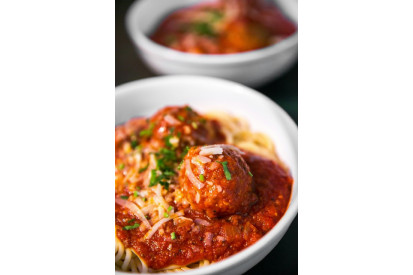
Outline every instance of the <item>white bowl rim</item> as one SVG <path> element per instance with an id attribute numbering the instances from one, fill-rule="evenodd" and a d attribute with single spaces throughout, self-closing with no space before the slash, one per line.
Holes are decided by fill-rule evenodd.
<path id="1" fill-rule="evenodd" d="M 134 25 L 134 21 L 133 19 L 138 11 L 145 2 L 151 0 L 141 0 L 133 2 L 126 13 L 125 20 L 126 28 L 130 37 L 140 49 L 145 50 L 157 55 L 161 56 L 165 59 L 190 63 L 203 64 L 226 64 L 241 63 L 253 61 L 260 59 L 264 59 L 268 57 L 282 52 L 297 45 L 298 41 L 298 29 L 290 36 L 275 44 L 259 49 L 240 53 L 224 54 L 197 54 L 182 52 L 168 48 L 153 41 L 146 36 L 138 27 Z M 289 4 L 297 6 L 296 2 L 290 0 Z M 296 20 L 290 20 L 295 24 L 297 24 Z"/>
<path id="2" fill-rule="evenodd" d="M 238 86 L 238 89 L 231 89 L 231 92 L 237 93 L 241 96 L 249 94 L 263 99 L 271 104 L 285 123 L 285 130 L 289 135 L 293 137 L 292 141 L 297 152 L 298 146 L 297 140 L 298 130 L 297 124 L 292 119 L 281 107 L 268 97 L 244 85 L 231 81 L 214 77 L 187 75 L 172 75 L 170 76 L 160 76 L 137 80 L 116 86 L 115 98 L 119 95 L 136 92 L 134 89 L 138 86 L 147 86 L 156 85 L 160 82 L 165 82 L 181 80 L 183 82 L 195 81 L 202 82 L 214 82 L 223 86 Z M 284 228 L 288 229 L 298 212 L 298 176 L 292 175 L 294 179 L 291 201 L 285 213 L 275 226 L 254 244 L 221 261 L 202 267 L 185 271 L 183 274 L 197 275 L 221 272 L 236 264 L 241 262 L 250 256 L 258 253 L 260 249 L 273 240 Z M 121 274 L 131 274 L 121 271 L 115 271 Z M 296 196 L 292 197 L 295 192 Z M 157 273 L 160 274 L 168 274 L 166 273 Z M 298 175 L 298 166 L 297 173 Z"/>

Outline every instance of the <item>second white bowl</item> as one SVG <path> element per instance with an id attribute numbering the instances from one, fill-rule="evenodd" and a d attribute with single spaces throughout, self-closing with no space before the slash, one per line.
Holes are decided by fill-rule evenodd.
<path id="1" fill-rule="evenodd" d="M 202 55 L 180 52 L 160 45 L 152 41 L 148 36 L 163 19 L 171 12 L 179 8 L 190 6 L 202 2 L 201 0 L 140 0 L 132 4 L 126 16 L 126 25 L 128 33 L 141 56 L 148 66 L 154 71 L 159 74 L 189 74 L 211 76 L 223 78 L 227 79 L 251 86 L 259 86 L 279 76 L 290 68 L 297 61 L 297 51 L 298 35 L 295 33 L 282 41 L 268 47 L 248 52 L 232 54 L 218 55 Z M 293 0 L 273 0 L 285 15 L 296 24 L 297 22 L 297 2 Z"/>

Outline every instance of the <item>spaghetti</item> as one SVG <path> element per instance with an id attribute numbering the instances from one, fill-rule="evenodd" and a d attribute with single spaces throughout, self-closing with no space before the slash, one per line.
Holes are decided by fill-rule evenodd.
<path id="1" fill-rule="evenodd" d="M 246 121 L 221 112 L 215 112 L 202 116 L 188 106 L 181 107 L 165 107 L 149 119 L 137 118 L 131 120 L 115 129 L 116 166 L 115 179 L 115 212 L 116 216 L 115 257 L 115 269 L 135 273 L 178 272 L 201 267 L 223 259 L 253 244 L 273 227 L 286 211 L 291 196 L 292 178 L 277 156 L 272 141 L 263 134 L 251 132 Z"/>

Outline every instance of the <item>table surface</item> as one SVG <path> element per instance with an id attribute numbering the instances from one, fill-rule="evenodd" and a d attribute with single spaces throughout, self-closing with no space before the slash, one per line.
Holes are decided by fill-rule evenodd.
<path id="1" fill-rule="evenodd" d="M 138 79 L 156 76 L 143 63 L 137 54 L 126 32 L 125 25 L 125 13 L 133 0 L 116 0 L 115 18 L 116 24 L 115 28 L 116 32 L 115 39 L 115 86 Z M 298 274 L 298 215 L 294 220 L 287 232 L 280 242 L 264 259 L 245 274 Z M 283 108 L 297 124 L 298 116 L 298 63 L 293 68 L 277 79 L 263 86 L 256 89 L 270 98 Z"/>

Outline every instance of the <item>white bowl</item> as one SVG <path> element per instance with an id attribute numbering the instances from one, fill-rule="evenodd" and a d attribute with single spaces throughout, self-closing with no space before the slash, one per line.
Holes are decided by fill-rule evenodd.
<path id="1" fill-rule="evenodd" d="M 195 76 L 164 76 L 135 81 L 116 87 L 115 108 L 115 125 L 121 124 L 133 117 L 142 116 L 150 116 L 167 105 L 178 105 L 189 104 L 196 110 L 203 112 L 214 110 L 220 110 L 225 111 L 248 120 L 253 130 L 263 132 L 269 135 L 275 143 L 279 155 L 289 168 L 294 179 L 291 202 L 286 212 L 279 222 L 270 231 L 254 244 L 226 259 L 208 266 L 184 272 L 184 274 L 240 274 L 247 271 L 261 260 L 276 246 L 287 230 L 297 213 L 297 126 L 284 110 L 267 97 L 249 88 L 236 83 L 225 80 L 207 77 Z M 122 271 L 117 274 L 124 274 Z"/>
<path id="2" fill-rule="evenodd" d="M 147 37 L 165 17 L 167 15 L 174 10 L 201 2 L 200 0 L 140 0 L 132 4 L 128 11 L 126 18 L 126 25 L 128 33 L 143 59 L 152 70 L 160 74 L 187 74 L 211 76 L 223 78 L 251 86 L 256 86 L 261 85 L 279 76 L 290 68 L 296 62 L 298 47 L 297 48 L 298 37 L 297 32 L 280 42 L 268 47 L 248 52 L 222 55 L 203 55 L 180 52 L 155 43 Z M 273 0 L 289 19 L 297 24 L 297 2 L 293 0 Z"/>

